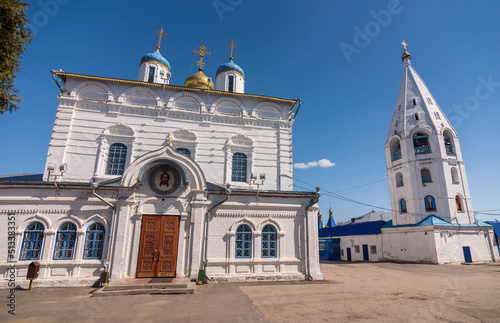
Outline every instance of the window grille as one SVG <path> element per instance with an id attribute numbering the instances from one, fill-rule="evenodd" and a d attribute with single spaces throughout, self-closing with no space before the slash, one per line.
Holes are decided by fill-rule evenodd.
<path id="1" fill-rule="evenodd" d="M 228 92 L 234 92 L 234 76 L 229 76 L 228 79 Z"/>
<path id="2" fill-rule="evenodd" d="M 108 155 L 106 170 L 106 175 L 122 175 L 124 171 L 125 167 L 126 160 L 127 154 L 127 146 L 121 143 L 115 143 L 110 146 L 109 150 Z"/>
<path id="3" fill-rule="evenodd" d="M 179 152 L 184 154 L 191 158 L 191 151 L 189 149 L 185 148 L 177 148 L 176 150 Z"/>
<path id="4" fill-rule="evenodd" d="M 262 257 L 265 258 L 270 258 L 277 257 L 277 235 L 275 227 L 271 225 L 265 225 L 262 231 Z"/>
<path id="5" fill-rule="evenodd" d="M 54 259 L 60 260 L 65 259 L 73 259 L 73 253 L 76 237 L 76 225 L 70 222 L 64 222 L 59 228 L 57 233 L 56 244 L 54 254 Z"/>
<path id="6" fill-rule="evenodd" d="M 154 82 L 155 69 L 156 68 L 152 66 L 150 67 L 149 68 L 148 82 L 150 82 L 150 83 Z"/>
<path id="7" fill-rule="evenodd" d="M 101 259 L 102 257 L 104 240 L 105 234 L 105 230 L 104 225 L 98 223 L 94 223 L 87 228 L 86 236 L 84 254 L 84 259 Z"/>
<path id="8" fill-rule="evenodd" d="M 236 258 L 250 258 L 251 256 L 251 241 L 252 235 L 251 230 L 249 226 L 245 224 L 238 226 L 236 233 Z"/>
<path id="9" fill-rule="evenodd" d="M 36 260 L 40 259 L 40 255 L 43 239 L 43 235 L 44 227 L 42 223 L 38 222 L 32 222 L 27 226 L 25 230 L 22 244 L 22 248 L 20 256 L 20 260 Z"/>
<path id="10" fill-rule="evenodd" d="M 232 164 L 232 173 L 231 180 L 234 182 L 246 182 L 247 180 L 247 156 L 243 153 L 235 153 L 234 155 L 233 153 Z"/>

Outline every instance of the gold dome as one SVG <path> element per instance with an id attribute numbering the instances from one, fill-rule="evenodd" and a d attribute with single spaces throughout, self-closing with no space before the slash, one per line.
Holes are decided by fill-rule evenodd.
<path id="1" fill-rule="evenodd" d="M 206 76 L 204 74 L 201 68 L 197 73 L 190 76 L 185 80 L 184 85 L 186 87 L 194 88 L 207 89 L 214 90 L 214 85 L 212 81 Z"/>

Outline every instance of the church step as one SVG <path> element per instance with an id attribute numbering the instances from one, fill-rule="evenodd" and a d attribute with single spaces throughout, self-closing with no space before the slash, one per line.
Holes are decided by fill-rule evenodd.
<path id="1" fill-rule="evenodd" d="M 181 288 L 160 288 L 138 289 L 126 290 L 104 291 L 104 290 L 93 293 L 92 297 L 99 297 L 118 296 L 141 295 L 150 295 L 173 294 L 193 294 L 195 290 L 194 285 L 193 287 Z"/>
<path id="2" fill-rule="evenodd" d="M 163 284 L 153 284 L 131 285 L 115 285 L 107 286 L 103 288 L 103 291 L 116 291 L 126 290 L 159 289 L 174 289 L 187 288 L 188 284 L 187 283 L 175 284 L 170 283 L 167 283 Z"/>

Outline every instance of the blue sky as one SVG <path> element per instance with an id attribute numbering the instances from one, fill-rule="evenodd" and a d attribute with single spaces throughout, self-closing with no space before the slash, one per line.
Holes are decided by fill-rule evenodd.
<path id="1" fill-rule="evenodd" d="M 293 127 L 294 163 L 306 163 L 326 159 L 336 166 L 295 169 L 296 190 L 313 189 L 309 184 L 321 187 L 323 194 L 320 201 L 322 213 L 326 215 L 330 201 L 336 220 L 343 221 L 376 208 L 333 198 L 331 192 L 368 204 L 385 208 L 390 208 L 385 165 L 384 146 L 403 71 L 401 42 L 406 39 L 414 67 L 458 132 L 468 177 L 473 209 L 484 212 L 477 217 L 488 221 L 500 217 L 484 213 L 499 214 L 500 178 L 500 147 L 494 140 L 500 117 L 500 71 L 497 57 L 500 50 L 499 2 L 495 1 L 276 1 L 238 0 L 194 1 L 109 1 L 44 0 L 30 2 L 29 16 L 36 35 L 23 57 L 22 66 L 16 84 L 24 100 L 16 113 L 0 115 L 3 157 L 0 161 L 0 174 L 25 173 L 42 173 L 56 111 L 58 90 L 51 78 L 49 70 L 61 68 L 68 72 L 136 80 L 140 58 L 155 47 L 155 31 L 163 26 L 169 34 L 162 52 L 172 66 L 171 84 L 182 84 L 193 68 L 193 50 L 203 43 L 212 53 L 205 69 L 206 74 L 213 77 L 218 66 L 227 60 L 226 44 L 233 38 L 238 45 L 235 60 L 246 72 L 246 93 L 302 99 L 302 106 Z M 479 98 L 475 91 L 482 80 L 489 80 L 490 89 Z"/>

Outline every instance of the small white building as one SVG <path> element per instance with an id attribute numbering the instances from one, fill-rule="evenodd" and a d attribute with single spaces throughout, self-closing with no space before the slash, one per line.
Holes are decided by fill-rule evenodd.
<path id="1" fill-rule="evenodd" d="M 203 71 L 203 56 L 210 54 L 201 45 L 199 71 L 187 78 L 183 86 L 169 84 L 171 74 L 170 63 L 160 54 L 159 45 L 156 51 L 142 57 L 137 81 L 54 71 L 53 76 L 61 92 L 43 175 L 13 175 L 0 177 L 0 227 L 12 226 L 15 248 L 12 253 L 5 248 L 0 251 L 0 272 L 6 285 L 10 266 L 14 264 L 19 282 L 23 282 L 29 262 L 38 261 L 41 267 L 38 284 L 49 286 L 91 284 L 104 272 L 110 272 L 112 280 L 139 277 L 188 277 L 194 280 L 205 274 L 212 279 L 224 281 L 266 279 L 323 279 L 319 269 L 316 215 L 319 192 L 293 192 L 292 143 L 293 111 L 298 101 L 244 93 L 244 72 L 231 60 L 217 71 L 217 89 Z M 8 230 L 0 233 L 0 241 L 7 242 Z"/>

